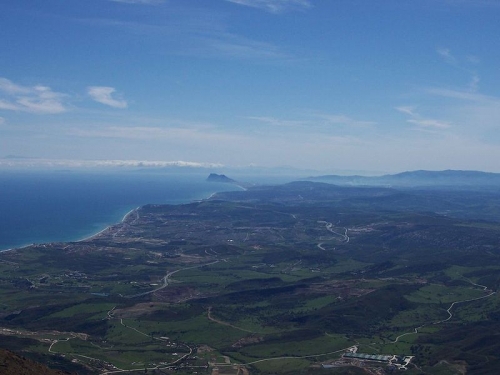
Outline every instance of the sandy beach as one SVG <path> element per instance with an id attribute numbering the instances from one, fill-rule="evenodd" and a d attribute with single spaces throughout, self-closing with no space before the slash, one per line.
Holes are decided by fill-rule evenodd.
<path id="1" fill-rule="evenodd" d="M 11 220 L 4 220 L 2 228 L 6 233 L 3 238 L 5 245 L 0 248 L 0 252 L 17 250 L 55 242 L 82 242 L 91 240 L 104 235 L 120 223 L 131 219 L 130 215 L 134 213 L 143 204 L 180 204 L 217 198 L 217 188 L 202 181 L 194 180 L 195 184 L 189 179 L 159 178 L 155 183 L 156 188 L 152 193 L 146 188 L 144 194 L 145 198 L 140 195 L 140 199 L 134 196 L 144 188 L 139 185 L 140 179 L 130 178 L 126 183 L 127 188 L 125 198 L 134 197 L 135 203 L 128 207 L 139 206 L 118 217 L 106 213 L 105 217 L 99 218 L 100 210 L 94 209 L 98 221 L 92 224 L 92 219 L 85 217 L 96 203 L 111 207 L 120 205 L 113 194 L 113 188 L 116 181 L 99 178 L 94 182 L 84 200 L 70 198 L 66 207 L 58 207 L 57 212 L 45 202 L 53 201 L 57 202 L 62 198 L 68 198 L 65 191 L 60 191 L 59 176 L 49 178 L 43 187 L 47 195 L 42 201 L 35 199 L 37 194 L 25 203 L 34 209 L 26 215 L 26 224 L 32 221 L 41 228 L 46 220 L 49 231 L 31 231 L 28 226 L 17 238 L 10 239 L 11 232 L 7 229 L 11 224 Z M 67 222 L 82 222 L 82 226 L 87 228 L 79 232 L 59 219 L 67 216 L 71 219 Z M 86 177 L 78 175 L 71 178 L 70 191 L 78 188 Z M 7 180 L 12 184 L 12 191 L 23 191 L 21 188 L 25 182 L 22 178 L 18 180 L 14 179 Z M 4 210 L 15 212 L 19 207 L 14 204 L 3 206 Z M 245 190 L 245 186 L 233 185 L 233 190 Z M 15 193 L 12 197 L 12 202 L 17 202 Z M 101 183 L 105 184 L 106 190 L 102 188 Z M 60 226 L 50 224 L 59 222 Z M 13 232 L 18 231 L 18 224 Z M 76 233 L 71 235 L 73 229 Z M 91 208 L 87 211 L 87 205 Z"/>
<path id="2" fill-rule="evenodd" d="M 96 233 L 84 238 L 77 241 L 75 242 L 81 242 L 88 241 L 97 237 L 101 234 L 107 231 L 117 224 L 113 224 L 113 225 L 108 226 Z M 123 223 L 127 218 L 130 215 L 137 211 L 140 207 L 136 207 L 125 214 L 121 220 L 120 223 Z"/>

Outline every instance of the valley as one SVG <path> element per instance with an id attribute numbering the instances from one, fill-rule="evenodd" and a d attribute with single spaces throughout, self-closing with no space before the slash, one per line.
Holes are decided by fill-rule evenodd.
<path id="1" fill-rule="evenodd" d="M 480 212 L 463 215 L 463 205 L 479 201 L 483 193 L 452 192 L 444 204 L 442 195 L 423 192 L 376 188 L 343 188 L 321 183 L 301 182 L 278 186 L 250 188 L 246 191 L 219 193 L 207 200 L 180 205 L 148 205 L 138 208 L 121 223 L 81 242 L 40 244 L 0 254 L 0 331 L 2 346 L 64 370 L 87 374 L 149 373 L 202 374 L 381 374 L 403 371 L 409 374 L 489 373 L 500 363 L 498 337 L 500 331 L 498 287 L 500 280 L 500 223 L 482 218 Z M 438 212 L 445 203 L 448 207 L 446 215 Z M 427 205 L 414 206 L 425 197 Z"/>

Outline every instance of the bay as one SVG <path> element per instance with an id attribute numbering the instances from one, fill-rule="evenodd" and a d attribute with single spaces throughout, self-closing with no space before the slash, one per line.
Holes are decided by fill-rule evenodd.
<path id="1" fill-rule="evenodd" d="M 179 204 L 207 198 L 215 192 L 240 189 L 234 185 L 206 181 L 207 174 L 165 174 L 157 172 L 78 172 L 5 172 L 0 172 L 0 250 L 21 247 L 29 244 L 80 240 L 98 232 L 110 225 L 119 222 L 128 211 L 146 204 Z"/>

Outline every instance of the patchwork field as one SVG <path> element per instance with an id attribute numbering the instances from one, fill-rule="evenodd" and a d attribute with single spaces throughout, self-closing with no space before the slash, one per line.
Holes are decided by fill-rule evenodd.
<path id="1" fill-rule="evenodd" d="M 404 208 L 399 197 L 397 206 L 390 202 L 395 192 L 389 189 L 343 189 L 320 183 L 298 183 L 282 187 L 219 195 L 210 200 L 177 206 L 143 206 L 133 216 L 90 240 L 74 243 L 53 243 L 33 246 L 0 254 L 0 345 L 60 368 L 82 374 L 143 373 L 159 371 L 181 374 L 242 374 L 383 373 L 391 370 L 387 363 L 341 358 L 350 349 L 361 353 L 412 356 L 406 374 L 447 374 L 463 367 L 471 373 L 486 373 L 499 365 L 500 299 L 496 293 L 500 280 L 500 224 Z M 373 209 L 364 202 L 376 201 Z"/>

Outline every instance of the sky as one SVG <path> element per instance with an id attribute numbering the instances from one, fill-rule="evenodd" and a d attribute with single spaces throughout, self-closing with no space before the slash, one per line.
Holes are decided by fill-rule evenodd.
<path id="1" fill-rule="evenodd" d="M 288 167 L 329 171 L 397 172 L 421 169 L 469 169 L 500 173 L 500 0 L 72 0 L 25 0 L 3 2 L 0 17 L 0 167 L 21 160 L 55 161 L 61 165 L 83 161 L 101 163 L 178 163 L 189 165 Z"/>

